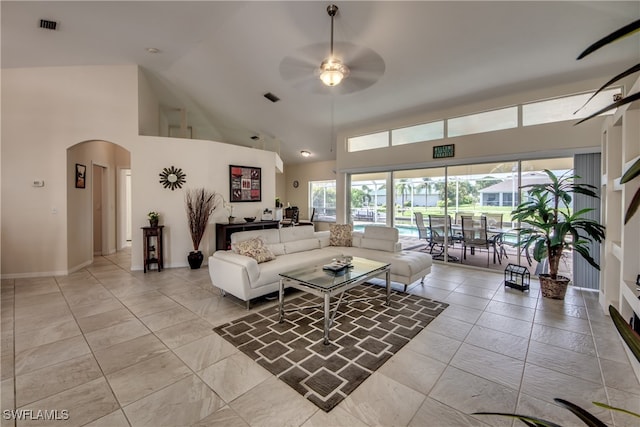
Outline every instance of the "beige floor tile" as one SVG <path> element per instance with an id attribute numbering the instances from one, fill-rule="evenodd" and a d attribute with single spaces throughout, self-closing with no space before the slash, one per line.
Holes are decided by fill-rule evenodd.
<path id="1" fill-rule="evenodd" d="M 180 357 L 193 371 L 198 371 L 219 361 L 239 351 L 234 346 L 215 333 L 174 349 L 174 353 Z"/>
<path id="2" fill-rule="evenodd" d="M 48 366 L 25 374 L 16 376 L 16 404 L 20 407 L 32 402 L 39 400 L 98 378 L 103 376 L 95 360 L 91 354 L 87 354 L 82 356 L 53 365 Z"/>
<path id="3" fill-rule="evenodd" d="M 97 284 L 90 287 L 72 291 L 70 290 L 63 289 L 63 292 L 66 299 L 71 307 L 89 304 L 100 304 L 104 301 L 111 300 L 113 297 L 111 293 L 101 285 Z"/>
<path id="4" fill-rule="evenodd" d="M 85 334 L 86 339 L 94 352 L 101 349 L 145 335 L 151 332 L 136 318 L 126 321 L 101 329 Z"/>
<path id="5" fill-rule="evenodd" d="M 450 304 L 455 304 L 479 310 L 484 310 L 489 302 L 489 299 L 466 295 L 462 293 L 458 293 L 454 291 L 443 301 Z"/>
<path id="6" fill-rule="evenodd" d="M 440 334 L 458 341 L 463 341 L 474 325 L 471 323 L 465 322 L 452 318 L 444 316 L 438 316 L 424 329 L 431 332 Z"/>
<path id="7" fill-rule="evenodd" d="M 118 309 L 97 314 L 85 317 L 77 318 L 77 321 L 83 333 L 87 334 L 94 331 L 112 326 L 127 321 L 134 319 L 136 318 L 130 311 L 125 308 L 118 308 Z"/>
<path id="8" fill-rule="evenodd" d="M 588 320 L 580 318 L 559 314 L 553 312 L 541 310 L 537 310 L 537 311 L 534 323 L 541 324 L 552 327 L 565 330 L 584 334 L 591 335 L 591 328 Z"/>
<path id="9" fill-rule="evenodd" d="M 519 305 L 511 304 L 499 301 L 493 300 L 486 306 L 486 311 L 492 313 L 514 318 L 525 321 L 532 322 L 535 316 L 535 309 L 531 308 L 524 307 Z"/>
<path id="10" fill-rule="evenodd" d="M 483 311 L 458 305 L 450 305 L 441 315 L 454 318 L 468 323 L 475 323 L 481 315 L 482 315 Z"/>
<path id="11" fill-rule="evenodd" d="M 443 404 L 431 398 L 427 397 L 421 407 L 408 425 L 410 427 L 423 427 L 427 426 L 442 427 L 487 427 L 491 424 L 486 424 L 481 421 L 453 408 Z"/>
<path id="12" fill-rule="evenodd" d="M 604 386 L 590 381 L 583 380 L 579 378 L 542 367 L 526 363 L 521 391 L 531 396 L 548 402 L 553 404 L 553 398 L 559 397 L 569 401 L 580 406 L 589 405 L 593 401 L 606 402 L 606 396 Z"/>
<path id="13" fill-rule="evenodd" d="M 463 284 L 455 288 L 454 292 L 462 294 L 490 300 L 496 292 L 496 289 L 487 288 L 474 286 L 466 284 Z"/>
<path id="14" fill-rule="evenodd" d="M 540 342 L 560 347 L 581 353 L 593 356 L 596 355 L 594 340 L 591 335 L 582 334 L 539 324 L 534 324 L 532 330 L 531 339 Z"/>
<path id="15" fill-rule="evenodd" d="M 102 301 L 98 304 L 89 304 L 78 306 L 72 306 L 71 310 L 76 317 L 77 318 L 87 317 L 93 315 L 114 310 L 119 309 L 124 307 L 122 303 L 116 298 L 112 297 L 111 299 Z"/>
<path id="16" fill-rule="evenodd" d="M 213 325 L 199 318 L 198 319 L 186 321 L 155 332 L 158 337 L 170 348 L 176 348 L 206 336 L 213 334 L 212 326 Z"/>
<path id="17" fill-rule="evenodd" d="M 529 348 L 527 356 L 527 362 L 541 367 L 547 368 L 599 384 L 602 384 L 602 376 L 598 360 L 596 357 L 532 340 L 529 344 Z"/>
<path id="18" fill-rule="evenodd" d="M 575 415 L 567 409 L 557 404 L 535 398 L 521 392 L 517 408 L 518 414 L 537 416 L 545 420 L 565 426 L 584 425 L 583 423 L 577 424 L 579 422 Z M 610 425 L 611 416 L 604 411 L 591 404 L 583 408 L 596 415 L 603 421 L 607 421 L 606 425 Z"/>
<path id="19" fill-rule="evenodd" d="M 24 350 L 68 338 L 81 335 L 81 331 L 76 322 L 73 318 L 70 318 L 62 323 L 56 324 L 38 329 L 24 332 L 16 335 L 15 338 L 15 348 L 18 353 Z"/>
<path id="20" fill-rule="evenodd" d="M 405 347 L 379 368 L 377 372 L 414 390 L 426 395 L 428 394 L 446 367 L 447 364 L 415 352 Z"/>
<path id="21" fill-rule="evenodd" d="M 107 415 L 89 423 L 83 427 L 129 427 L 130 425 L 125 416 L 123 412 L 119 409 Z"/>
<path id="22" fill-rule="evenodd" d="M 81 356 L 90 353 L 90 350 L 82 336 L 76 336 L 40 346 L 27 349 L 20 352 L 16 352 L 15 359 L 15 369 L 16 375 L 24 374 L 48 366 Z"/>
<path id="23" fill-rule="evenodd" d="M 183 378 L 188 376 L 192 373 L 177 356 L 172 353 L 166 353 L 141 362 L 110 374 L 106 376 L 118 400 L 123 407 L 175 382 Z"/>
<path id="24" fill-rule="evenodd" d="M 370 425 L 407 425 L 416 413 L 426 397 L 423 393 L 414 390 L 377 372 L 375 372 L 339 404 L 346 412 Z"/>
<path id="25" fill-rule="evenodd" d="M 152 334 L 148 334 L 101 349 L 95 350 L 94 354 L 102 370 L 105 374 L 109 374 L 144 361 L 151 359 L 169 351 L 167 347 L 156 337 Z"/>
<path id="26" fill-rule="evenodd" d="M 141 317 L 140 320 L 150 329 L 154 332 L 189 320 L 194 320 L 199 317 L 187 309 L 180 306 L 175 308 L 168 310 Z"/>
<path id="27" fill-rule="evenodd" d="M 163 295 L 159 297 L 155 297 L 147 301 L 132 305 L 127 304 L 127 308 L 138 317 L 141 317 L 160 312 L 172 309 L 179 307 L 179 304 L 174 301 L 170 298 Z M 148 295 L 146 294 L 140 294 L 143 295 Z"/>
<path id="28" fill-rule="evenodd" d="M 318 408 L 287 385 L 273 377 L 258 385 L 230 403 L 230 407 L 237 413 L 241 414 L 244 419 L 251 425 L 262 426 L 299 426 L 318 410 Z"/>
<path id="29" fill-rule="evenodd" d="M 63 425 L 68 426 L 81 426 L 103 417 L 119 408 L 117 403 L 105 379 L 102 377 L 33 403 L 31 403 L 20 409 L 45 410 L 56 410 L 60 411 L 64 410 L 68 411 L 68 418 Z M 38 427 L 43 425 L 42 420 L 22 421 L 19 426 L 31 426 Z"/>
<path id="30" fill-rule="evenodd" d="M 15 404 L 14 383 L 14 377 L 8 379 L 0 381 L 0 408 L 3 410 L 11 410 L 16 408 Z M 9 424 L 5 417 L 0 417 L 2 419 L 2 423 L 0 426 L 5 426 L 3 425 Z"/>
<path id="31" fill-rule="evenodd" d="M 464 341 L 469 344 L 514 358 L 522 360 L 526 358 L 529 345 L 529 340 L 524 338 L 481 326 L 474 326 Z"/>
<path id="32" fill-rule="evenodd" d="M 224 406 L 224 402 L 203 382 L 196 375 L 192 375 L 141 399 L 125 407 L 124 410 L 132 424 L 136 426 L 183 425 L 189 425 L 202 419 Z"/>
<path id="33" fill-rule="evenodd" d="M 15 316 L 14 332 L 16 335 L 32 331 L 36 331 L 44 328 L 56 326 L 74 319 L 68 307 L 64 306 L 60 306 L 50 310 L 38 312 L 32 311 L 21 316 Z"/>
<path id="34" fill-rule="evenodd" d="M 328 413 L 321 410 L 316 411 L 314 415 L 307 420 L 301 427 L 315 427 L 338 426 L 361 427 L 367 427 L 368 425 L 350 414 L 339 406 L 333 409 Z"/>
<path id="35" fill-rule="evenodd" d="M 515 390 L 519 389 L 524 367 L 524 361 L 507 356 L 491 351 L 465 343 L 463 343 L 449 365 L 493 382 Z"/>
<path id="36" fill-rule="evenodd" d="M 451 359 L 462 343 L 462 342 L 437 333 L 432 332 L 427 329 L 425 329 L 406 345 L 404 348 L 429 357 L 444 363 L 448 363 Z"/>
<path id="37" fill-rule="evenodd" d="M 476 324 L 488 328 L 513 335 L 514 335 L 528 339 L 531 333 L 532 326 L 531 322 L 524 321 L 503 315 L 491 313 L 485 311 Z"/>
<path id="38" fill-rule="evenodd" d="M 632 374 L 633 370 L 629 363 L 624 363 L 603 359 L 601 359 L 602 370 L 604 377 L 605 385 L 609 388 L 613 388 L 640 396 L 640 385 L 637 378 Z"/>
<path id="39" fill-rule="evenodd" d="M 503 386 L 480 377 L 449 366 L 445 371 L 428 397 L 466 414 L 483 411 L 496 412 L 507 412 L 511 413 L 515 410 L 518 391 Z M 473 416 L 483 422 L 493 426 L 511 426 L 512 421 L 502 417 L 482 416 Z"/>
<path id="40" fill-rule="evenodd" d="M 622 391 L 610 388 L 606 388 L 610 400 L 610 404 L 615 407 L 621 408 L 635 413 L 640 415 L 640 395 Z M 616 411 L 614 411 L 612 415 L 615 422 L 616 427 L 638 427 L 638 418 L 633 416 Z"/>
<path id="41" fill-rule="evenodd" d="M 230 427 L 250 427 L 235 411 L 233 411 L 230 407 L 226 406 L 222 408 L 199 421 L 192 424 L 191 427 L 209 427 L 213 426 Z"/>
<path id="42" fill-rule="evenodd" d="M 264 381 L 270 379 L 273 375 L 242 353 L 238 352 L 226 358 L 225 358 L 214 364 L 207 367 L 198 373 L 201 379 L 206 383 L 226 402 L 230 402 Z"/>

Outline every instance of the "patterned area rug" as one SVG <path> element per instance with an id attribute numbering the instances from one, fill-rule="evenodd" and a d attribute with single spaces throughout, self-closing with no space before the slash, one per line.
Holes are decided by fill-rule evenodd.
<path id="1" fill-rule="evenodd" d="M 327 413 L 423 329 L 449 305 L 444 303 L 392 290 L 390 308 L 384 304 L 386 292 L 384 287 L 365 284 L 353 288 L 347 294 L 350 299 L 376 297 L 372 300 L 341 304 L 330 332 L 331 344 L 323 345 L 323 316 L 321 307 L 297 311 L 287 312 L 283 323 L 278 323 L 277 306 L 262 310 L 215 328 L 216 332 L 258 363 Z M 285 310 L 321 303 L 321 299 L 303 292 L 297 292 L 286 297 Z"/>

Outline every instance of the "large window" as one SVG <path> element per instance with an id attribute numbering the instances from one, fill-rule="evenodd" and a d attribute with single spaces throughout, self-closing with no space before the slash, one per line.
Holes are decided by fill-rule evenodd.
<path id="1" fill-rule="evenodd" d="M 392 145 L 401 145 L 440 139 L 444 138 L 444 121 L 439 121 L 435 122 L 391 130 L 391 141 Z"/>
<path id="2" fill-rule="evenodd" d="M 518 127 L 518 112 L 517 107 L 510 107 L 508 108 L 480 113 L 454 118 L 448 120 L 448 136 L 453 137 L 492 131 L 514 128 Z"/>
<path id="3" fill-rule="evenodd" d="M 321 221 L 335 222 L 336 218 L 336 180 L 328 180 L 326 181 L 310 181 L 309 185 L 310 203 L 310 207 L 315 210 L 315 215 L 314 220 Z"/>
<path id="4" fill-rule="evenodd" d="M 387 221 L 387 205 L 386 201 L 387 193 L 387 179 L 388 173 L 373 173 L 369 174 L 355 174 L 351 176 L 350 208 L 352 224 L 361 227 L 368 224 L 386 225 Z"/>

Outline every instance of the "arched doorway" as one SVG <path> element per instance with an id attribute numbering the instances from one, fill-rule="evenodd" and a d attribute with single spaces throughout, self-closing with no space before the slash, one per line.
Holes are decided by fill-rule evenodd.
<path id="1" fill-rule="evenodd" d="M 126 191 L 132 187 L 122 180 L 128 175 L 122 171 L 130 171 L 130 152 L 117 144 L 101 140 L 90 140 L 73 145 L 67 149 L 67 165 L 71 175 L 67 189 L 67 203 L 68 263 L 69 271 L 74 271 L 92 263 L 94 255 L 109 255 L 127 246 L 126 235 L 127 222 L 130 217 L 131 208 Z M 85 171 L 83 181 L 78 184 L 76 175 L 78 170 Z"/>

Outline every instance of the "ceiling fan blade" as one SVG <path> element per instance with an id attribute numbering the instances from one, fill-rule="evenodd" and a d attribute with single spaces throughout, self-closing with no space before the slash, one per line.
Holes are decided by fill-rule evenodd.
<path id="1" fill-rule="evenodd" d="M 313 75 L 314 72 L 318 65 L 308 60 L 300 58 L 288 56 L 281 61 L 279 68 L 281 77 L 286 81 L 293 82 L 299 81 Z"/>

